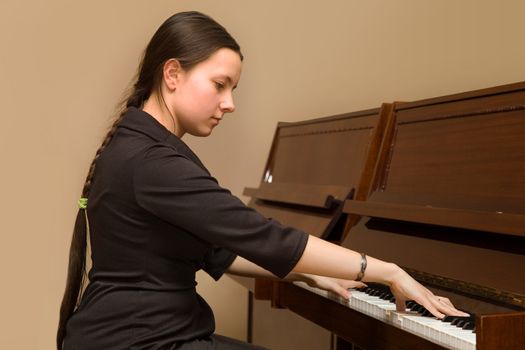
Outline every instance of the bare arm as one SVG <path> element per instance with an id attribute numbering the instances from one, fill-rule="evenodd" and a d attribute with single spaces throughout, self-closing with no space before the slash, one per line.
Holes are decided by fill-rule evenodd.
<path id="1" fill-rule="evenodd" d="M 414 300 L 425 307 L 435 316 L 441 318 L 446 315 L 461 315 L 466 316 L 466 314 L 456 309 L 447 298 L 437 297 L 429 290 L 420 284 L 395 264 L 385 262 L 371 257 L 367 257 L 368 262 L 363 281 L 367 282 L 377 282 L 388 285 L 395 297 L 398 311 L 405 311 L 405 300 Z M 310 236 L 304 252 L 293 271 L 297 273 L 307 273 L 345 279 L 355 279 L 360 270 L 362 254 L 325 241 L 314 236 Z"/>
<path id="2" fill-rule="evenodd" d="M 349 298 L 350 295 L 347 289 L 366 286 L 364 283 L 355 281 L 329 277 L 321 276 L 305 273 L 291 271 L 283 280 L 292 282 L 295 281 L 302 281 L 313 287 L 320 288 L 337 294 L 345 298 Z M 263 268 L 239 256 L 238 255 L 226 272 L 229 274 L 247 277 L 255 277 L 279 280 L 275 275 Z"/>
<path id="3" fill-rule="evenodd" d="M 289 281 L 303 281 L 312 286 L 334 292 L 346 298 L 349 296 L 347 289 L 362 286 L 362 283 L 353 281 L 359 273 L 361 265 L 361 254 L 359 253 L 325 241 L 314 236 L 310 236 L 302 256 L 292 272 L 283 279 Z M 368 282 L 378 282 L 389 286 L 396 299 L 397 309 L 404 312 L 406 300 L 414 300 L 425 307 L 435 316 L 441 318 L 445 315 L 467 315 L 456 309 L 447 298 L 438 297 L 416 281 L 397 265 L 379 260 L 368 256 L 366 269 L 363 281 Z M 241 257 L 237 257 L 226 272 L 236 275 L 277 279 L 272 273 L 260 267 Z"/>
<path id="4" fill-rule="evenodd" d="M 314 236 L 310 236 L 306 247 L 301 258 L 294 268 L 293 272 L 308 273 L 346 279 L 355 279 L 360 271 L 361 261 L 361 254 L 318 238 Z M 370 282 L 377 282 L 391 286 L 394 275 L 402 271 L 396 264 L 389 263 L 367 256 L 367 266 L 363 280 Z"/>

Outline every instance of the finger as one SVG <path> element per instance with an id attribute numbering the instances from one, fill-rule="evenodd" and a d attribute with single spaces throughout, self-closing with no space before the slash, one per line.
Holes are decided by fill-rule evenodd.
<path id="1" fill-rule="evenodd" d="M 432 302 L 429 301 L 428 303 L 422 304 L 425 308 L 437 318 L 439 319 L 443 319 L 445 316 L 445 314 L 438 310 L 438 308 L 434 306 Z"/>
<path id="2" fill-rule="evenodd" d="M 359 281 L 343 280 L 342 285 L 342 287 L 347 289 L 352 288 L 363 288 L 368 286 L 364 283 Z"/>
<path id="3" fill-rule="evenodd" d="M 342 297 L 345 299 L 349 299 L 350 295 L 349 291 L 347 289 L 340 286 L 335 286 L 332 290 L 333 292 Z"/>
<path id="4" fill-rule="evenodd" d="M 438 296 L 437 299 L 441 302 L 450 307 L 455 308 L 451 301 L 447 298 L 446 297 L 442 297 Z"/>
<path id="5" fill-rule="evenodd" d="M 437 296 L 435 299 L 438 303 L 434 303 L 438 309 L 448 314 L 455 313 L 461 313 L 461 311 L 457 310 L 452 303 L 448 298 L 444 297 Z M 452 314 L 456 316 L 458 315 L 456 314 Z"/>
<path id="6" fill-rule="evenodd" d="M 458 309 L 454 307 L 454 306 L 449 300 L 448 303 L 440 300 L 441 304 L 446 306 L 441 311 L 447 314 L 447 315 L 456 316 L 469 316 L 469 314 Z"/>
<path id="7" fill-rule="evenodd" d="M 348 297 L 349 299 L 352 295 L 352 290 L 354 290 L 354 288 L 349 288 L 347 290 L 346 288 L 348 295 Z"/>
<path id="8" fill-rule="evenodd" d="M 418 301 L 418 300 L 415 301 L 419 303 L 419 304 L 426 308 L 431 314 L 440 319 L 444 318 L 445 314 L 440 311 L 444 308 L 448 308 L 449 307 L 442 303 L 433 295 L 431 294 L 429 295 L 424 296 L 423 300 Z"/>
<path id="9" fill-rule="evenodd" d="M 396 311 L 401 312 L 405 312 L 406 310 L 406 298 L 399 296 L 399 298 L 396 294 L 395 298 L 396 306 Z"/>
<path id="10" fill-rule="evenodd" d="M 447 315 L 458 316 L 468 316 L 468 314 L 456 309 L 452 304 L 447 298 L 437 297 L 435 297 L 430 299 L 431 302 L 438 312 L 439 312 L 443 313 Z"/>

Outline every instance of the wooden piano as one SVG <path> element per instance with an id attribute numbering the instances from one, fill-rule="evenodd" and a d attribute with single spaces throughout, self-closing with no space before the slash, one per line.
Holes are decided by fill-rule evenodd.
<path id="1" fill-rule="evenodd" d="M 386 311 L 381 317 L 322 292 L 289 283 L 255 281 L 254 299 L 268 299 L 274 307 L 285 308 L 324 328 L 337 336 L 323 348 L 402 349 L 525 349 L 525 82 L 408 103 L 384 103 L 381 108 L 303 122 L 279 124 L 259 189 L 246 189 L 245 194 L 253 197 L 249 205 L 268 216 L 317 236 L 384 260 L 395 262 L 436 293 L 450 298 L 458 308 L 475 315 L 475 332 L 469 330 L 465 340 L 441 332 L 433 322 L 441 322 L 430 317 Z M 251 329 L 264 322 L 252 308 Z M 296 326 L 291 322 L 285 326 L 291 330 Z M 263 344 L 277 349 L 275 344 Z"/>

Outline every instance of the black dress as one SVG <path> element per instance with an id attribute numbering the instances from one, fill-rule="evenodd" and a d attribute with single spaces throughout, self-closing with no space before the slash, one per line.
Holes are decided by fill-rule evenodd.
<path id="1" fill-rule="evenodd" d="M 202 269 L 217 281 L 238 254 L 281 277 L 288 275 L 303 253 L 308 237 L 306 233 L 284 226 L 273 220 L 269 220 L 246 206 L 228 191 L 220 187 L 189 147 L 148 114 L 136 108 L 129 108 L 111 141 L 99 158 L 88 201 L 88 206 L 93 266 L 89 273 L 90 281 L 78 309 L 68 321 L 64 349 L 174 349 L 193 342 L 196 350 L 214 348 L 214 318 L 211 308 L 196 292 L 195 272 Z"/>

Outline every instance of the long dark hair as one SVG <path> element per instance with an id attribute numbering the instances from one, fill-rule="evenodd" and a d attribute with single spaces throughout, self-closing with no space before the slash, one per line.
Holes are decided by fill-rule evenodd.
<path id="1" fill-rule="evenodd" d="M 120 104 L 115 120 L 104 139 L 91 164 L 81 194 L 81 198 L 88 198 L 97 160 L 111 140 L 122 118 L 129 107 L 141 108 L 143 104 L 155 90 L 160 88 L 164 63 L 168 60 L 174 58 L 178 60 L 182 68 L 186 71 L 210 57 L 213 53 L 222 48 L 228 48 L 238 53 L 243 58 L 238 44 L 224 28 L 210 17 L 198 12 L 183 12 L 174 15 L 166 20 L 155 33 L 147 46 L 137 72 L 134 84 Z M 86 279 L 86 275 L 87 217 L 86 208 L 80 208 L 77 214 L 70 248 L 68 272 L 66 286 L 60 310 L 60 317 L 57 334 L 57 349 L 61 350 L 66 333 L 66 324 L 80 302 Z"/>

